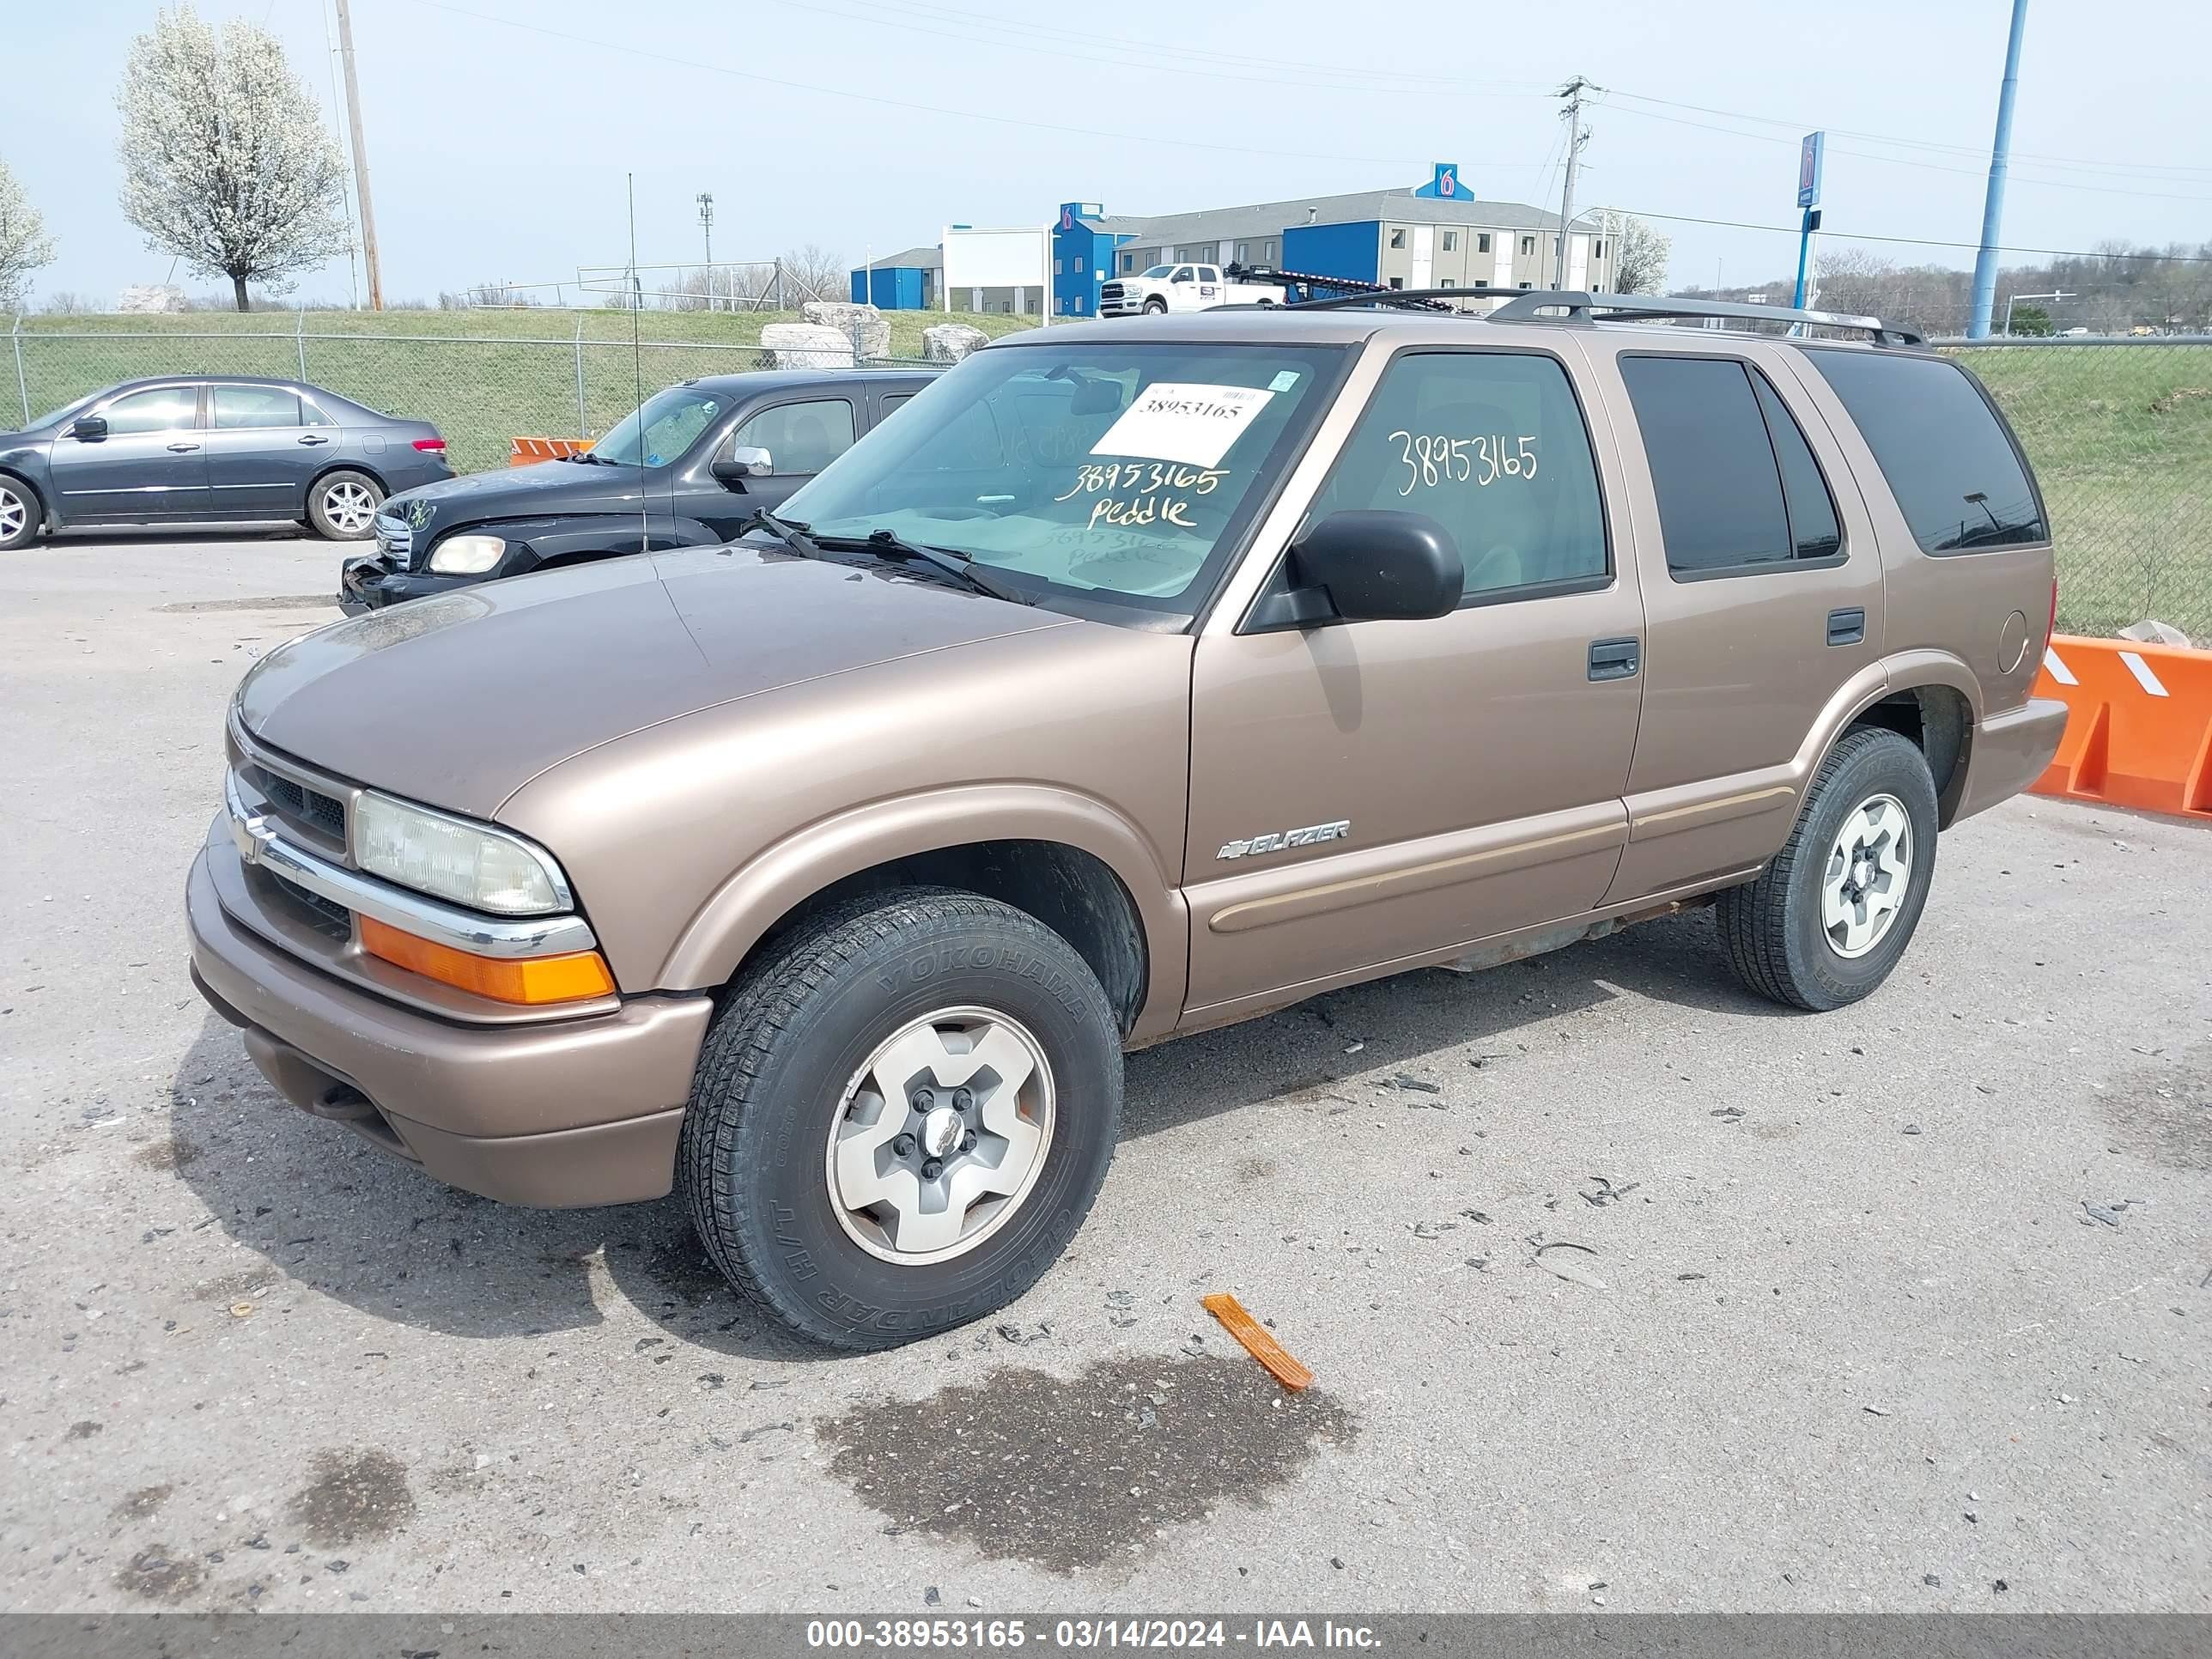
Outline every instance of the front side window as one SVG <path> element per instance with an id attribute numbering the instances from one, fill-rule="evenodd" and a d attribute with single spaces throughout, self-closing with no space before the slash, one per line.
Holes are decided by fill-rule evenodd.
<path id="1" fill-rule="evenodd" d="M 193 428 L 197 422 L 198 391 L 193 386 L 161 388 L 131 393 L 108 405 L 103 412 L 111 436 Z"/>
<path id="2" fill-rule="evenodd" d="M 1840 532 L 1832 499 L 1802 432 L 1762 376 L 1735 358 L 1624 356 L 1619 362 L 1649 459 L 1668 567 L 1673 574 L 1690 577 L 1832 557 L 1841 550 Z"/>
<path id="3" fill-rule="evenodd" d="M 2021 456 L 1979 386 L 1963 369 L 1948 361 L 1865 350 L 1808 349 L 1805 355 L 1838 396 L 1864 437 L 1920 549 L 1933 555 L 2036 544 L 2050 540 L 2048 526 Z"/>
<path id="4" fill-rule="evenodd" d="M 260 428 L 289 428 L 301 425 L 299 397 L 288 388 L 239 386 L 218 386 L 212 388 L 213 423 L 216 429 Z"/>
<path id="5" fill-rule="evenodd" d="M 912 543 L 964 553 L 1046 597 L 1188 616 L 1196 610 L 1321 411 L 1342 370 L 1341 349 L 1307 345 L 1088 343 L 1062 346 L 1048 342 L 978 351 L 918 394 L 912 412 L 883 427 L 791 498 L 782 516 L 806 523 L 817 537 L 859 539 L 879 529 Z"/>
<path id="6" fill-rule="evenodd" d="M 618 465 L 654 466 L 672 464 L 679 459 L 726 408 L 725 401 L 688 386 L 678 386 L 659 392 L 594 443 L 590 453 L 598 459 Z"/>
<path id="7" fill-rule="evenodd" d="M 769 451 L 775 476 L 810 476 L 820 471 L 855 441 L 852 404 L 840 398 L 783 404 L 760 411 L 745 421 L 731 437 L 730 447 L 755 447 Z"/>
<path id="8" fill-rule="evenodd" d="M 1541 354 L 1437 351 L 1403 354 L 1387 370 L 1309 513 L 1309 525 L 1340 510 L 1390 510 L 1423 514 L 1444 526 L 1462 554 L 1467 595 L 1477 599 L 1601 585 L 1609 577 L 1609 560 L 1595 464 L 1586 426 L 1565 369 L 1557 360 Z"/>
<path id="9" fill-rule="evenodd" d="M 1182 265 L 1176 269 L 1170 280 L 1176 283 L 1188 283 L 1194 280 L 1192 268 L 1188 265 Z"/>

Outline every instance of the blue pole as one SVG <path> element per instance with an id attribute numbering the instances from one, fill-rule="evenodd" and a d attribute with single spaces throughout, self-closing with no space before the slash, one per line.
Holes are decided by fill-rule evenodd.
<path id="1" fill-rule="evenodd" d="M 1792 303 L 1792 309 L 1802 309 L 1805 305 L 1809 246 L 1814 210 L 1808 208 L 1803 210 L 1801 231 L 1801 246 Z"/>
<path id="2" fill-rule="evenodd" d="M 1988 337 L 1997 274 L 1998 249 L 2019 66 L 2028 0 L 2014 0 L 2004 74 L 2002 82 L 1981 237 L 1974 273 L 1972 310 L 1967 331 L 1969 339 Z"/>

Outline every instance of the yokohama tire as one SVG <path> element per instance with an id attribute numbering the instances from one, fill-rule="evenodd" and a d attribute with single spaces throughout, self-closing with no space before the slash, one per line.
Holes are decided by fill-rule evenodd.
<path id="1" fill-rule="evenodd" d="M 793 1329 L 828 1346 L 856 1350 L 886 1348 L 980 1318 L 1018 1297 L 1058 1258 L 1089 1211 L 1109 1167 L 1120 1126 L 1122 1059 L 1119 1026 L 1098 981 L 1067 941 L 1025 913 L 992 900 L 942 888 L 863 896 L 801 924 L 734 984 L 704 1043 L 682 1133 L 677 1176 L 707 1251 L 739 1293 Z M 946 1010 L 984 1012 L 1035 1044 L 1048 1129 L 1030 1163 L 1030 1182 L 980 1234 L 939 1259 L 898 1260 L 883 1236 L 866 1246 L 841 1191 L 838 1139 L 878 1096 L 851 1092 L 884 1049 Z M 972 1133 L 952 1158 L 977 1145 Z"/>
<path id="2" fill-rule="evenodd" d="M 1756 881 L 1722 892 L 1717 902 L 1717 931 L 1732 969 L 1747 988 L 1776 1001 L 1811 1012 L 1831 1011 L 1867 996 L 1887 978 L 1909 943 L 1924 907 L 1934 870 L 1937 831 L 1936 795 L 1923 753 L 1905 738 L 1885 729 L 1861 727 L 1846 732 L 1818 769 L 1789 842 Z M 1856 868 L 1847 852 L 1870 811 L 1875 823 L 1888 823 L 1906 873 L 1895 890 L 1895 905 L 1854 939 L 1848 903 L 1839 907 L 1846 919 L 1825 926 L 1823 902 L 1838 871 Z"/>

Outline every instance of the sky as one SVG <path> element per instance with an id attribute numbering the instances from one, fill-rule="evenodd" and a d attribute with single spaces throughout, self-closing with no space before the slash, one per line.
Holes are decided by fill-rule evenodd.
<path id="1" fill-rule="evenodd" d="M 1761 283 L 1793 269 L 1798 137 L 1815 126 L 1829 131 L 1824 204 L 1829 236 L 1913 238 L 1966 246 L 1868 245 L 1902 262 L 1970 266 L 1979 225 L 2010 0 L 1857 0 L 1847 8 L 1742 0 L 1724 8 L 1643 0 L 1380 12 L 1331 0 L 1274 0 L 1264 6 L 1121 0 L 1110 9 L 969 0 L 352 0 L 365 131 L 387 303 L 484 282 L 546 284 L 545 297 L 574 298 L 577 269 L 627 259 L 626 175 L 635 174 L 639 261 L 698 259 L 697 192 L 714 194 L 717 258 L 763 258 L 812 242 L 850 264 L 938 239 L 945 224 L 1042 225 L 1068 199 L 1143 215 L 1425 183 L 1432 161 L 1452 161 L 1479 198 L 1558 204 L 1563 133 L 1555 89 L 1571 75 L 1596 82 L 1576 204 L 1645 213 L 1674 237 L 1673 285 Z M 2031 0 L 2002 241 L 2026 250 L 2212 240 L 2212 131 L 2204 124 L 2203 0 L 2138 0 L 2112 26 L 2084 27 L 2084 9 Z M 125 284 L 175 280 L 196 293 L 222 287 L 149 250 L 118 210 L 112 96 L 132 38 L 151 24 L 152 0 L 28 6 L 14 20 L 0 148 L 59 245 L 35 292 L 76 291 L 104 310 Z M 330 0 L 199 0 L 203 15 L 243 15 L 274 31 L 343 136 Z M 359 284 L 343 259 L 301 279 L 296 298 L 345 303 Z"/>

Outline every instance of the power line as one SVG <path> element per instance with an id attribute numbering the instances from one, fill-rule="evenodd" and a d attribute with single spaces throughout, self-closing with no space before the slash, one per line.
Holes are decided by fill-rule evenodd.
<path id="1" fill-rule="evenodd" d="M 2001 252 L 2100 260 L 2147 260 L 2162 263 L 2212 264 L 2212 254 L 2185 254 L 2155 251 L 2128 252 L 2067 250 L 1997 244 L 1996 250 Z M 1667 213 L 1613 203 L 1614 210 L 1638 217 L 1663 222 L 1756 231 L 1795 237 L 1800 234 L 1800 227 L 1771 225 Z M 1840 230 L 1832 226 L 1824 229 L 1823 234 L 1838 240 L 1952 248 L 1978 248 L 1978 242 L 1887 235 Z"/>
<path id="2" fill-rule="evenodd" d="M 2014 182 L 2045 187 L 2112 195 L 2212 204 L 2212 195 L 2154 191 L 2015 175 Z M 1726 136 L 1796 148 L 1800 139 L 1743 131 L 1617 104 L 1607 106 L 1613 112 L 1721 133 Z M 1830 145 L 1829 152 L 1893 165 L 1979 178 L 1984 170 L 1901 157 Z"/>
<path id="3" fill-rule="evenodd" d="M 485 23 L 531 33 L 607 52 L 616 52 L 679 68 L 702 71 L 757 84 L 910 112 L 1087 137 L 1240 155 L 1269 155 L 1328 161 L 1354 161 L 1388 167 L 1413 167 L 1420 165 L 1404 155 L 1385 157 L 1337 153 L 1298 152 L 1275 146 L 1222 144 L 1166 134 L 1154 136 L 1135 129 L 1104 130 L 1036 121 L 971 110 L 955 109 L 732 68 L 696 58 L 656 52 L 629 43 L 583 35 L 540 24 L 481 12 L 440 0 L 410 0 L 410 3 Z"/>

